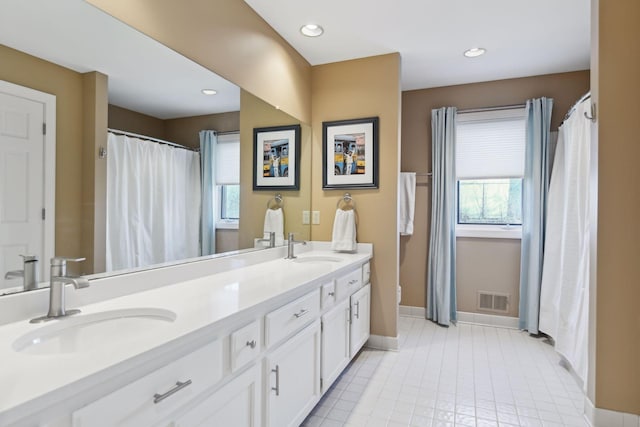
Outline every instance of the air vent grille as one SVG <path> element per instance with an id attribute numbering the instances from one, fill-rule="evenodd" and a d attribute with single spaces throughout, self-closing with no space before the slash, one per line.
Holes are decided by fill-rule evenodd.
<path id="1" fill-rule="evenodd" d="M 483 291 L 479 291 L 477 301 L 477 309 L 481 311 L 486 311 L 502 313 L 508 313 L 509 307 L 509 295 L 505 294 Z"/>

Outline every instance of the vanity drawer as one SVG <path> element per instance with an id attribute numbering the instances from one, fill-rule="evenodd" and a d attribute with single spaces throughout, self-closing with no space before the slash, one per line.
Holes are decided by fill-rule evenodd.
<path id="1" fill-rule="evenodd" d="M 321 298 L 322 310 L 332 306 L 336 302 L 335 282 L 334 280 L 331 281 L 323 284 L 321 288 Z"/>
<path id="2" fill-rule="evenodd" d="M 336 297 L 338 301 L 349 296 L 359 289 L 362 285 L 362 270 L 358 268 L 336 279 Z"/>
<path id="3" fill-rule="evenodd" d="M 370 262 L 368 262 L 362 265 L 362 284 L 365 285 L 369 283 L 370 281 L 370 273 L 371 275 L 370 268 Z"/>
<path id="4" fill-rule="evenodd" d="M 175 361 L 76 411 L 72 415 L 73 427 L 89 427 L 139 426 L 155 424 L 219 381 L 223 375 L 223 359 L 222 340 L 217 340 Z"/>
<path id="5" fill-rule="evenodd" d="M 249 324 L 234 332 L 230 335 L 230 349 L 231 353 L 230 357 L 232 373 L 233 372 L 255 359 L 260 353 L 262 344 L 260 321 L 257 320 Z"/>
<path id="6" fill-rule="evenodd" d="M 265 341 L 268 346 L 272 345 L 296 331 L 300 329 L 317 318 L 320 311 L 320 288 L 314 291 L 269 313 L 265 317 Z"/>

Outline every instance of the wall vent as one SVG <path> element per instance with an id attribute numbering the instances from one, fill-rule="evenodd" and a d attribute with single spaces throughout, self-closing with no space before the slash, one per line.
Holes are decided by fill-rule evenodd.
<path id="1" fill-rule="evenodd" d="M 478 311 L 486 311 L 502 313 L 508 313 L 509 309 L 509 294 L 503 294 L 499 293 L 484 291 L 478 291 L 477 306 Z"/>

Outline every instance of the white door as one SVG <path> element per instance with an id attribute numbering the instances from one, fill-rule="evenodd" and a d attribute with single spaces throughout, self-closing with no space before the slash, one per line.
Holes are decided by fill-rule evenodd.
<path id="1" fill-rule="evenodd" d="M 266 360 L 266 379 L 265 383 L 266 405 L 266 414 L 265 419 L 267 427 L 298 427 L 319 400 L 320 396 L 320 322 L 316 321 L 274 351 Z"/>
<path id="2" fill-rule="evenodd" d="M 22 269 L 22 259 L 19 254 L 36 255 L 39 260 L 40 280 L 46 280 L 45 270 L 46 256 L 52 256 L 53 238 L 53 226 L 48 226 L 43 219 L 43 211 L 47 205 L 44 199 L 53 198 L 52 194 L 45 194 L 46 157 L 49 153 L 45 146 L 44 122 L 49 118 L 51 106 L 46 103 L 47 99 L 54 98 L 53 110 L 55 111 L 55 97 L 5 82 L 0 82 L 0 140 L 0 290 L 16 286 L 22 286 L 22 279 L 14 279 L 8 280 L 4 278 L 6 271 Z M 47 213 L 53 217 L 52 205 Z"/>
<path id="3" fill-rule="evenodd" d="M 322 316 L 322 354 L 321 363 L 322 385 L 322 394 L 328 389 L 348 364 L 350 360 L 350 355 L 349 338 L 350 326 L 349 322 L 350 308 L 349 299 L 345 299 L 337 306 Z"/>
<path id="4" fill-rule="evenodd" d="M 350 352 L 350 356 L 352 359 L 368 339 L 370 335 L 370 291 L 371 285 L 369 284 L 359 290 L 350 297 L 351 305 L 351 315 Z"/>

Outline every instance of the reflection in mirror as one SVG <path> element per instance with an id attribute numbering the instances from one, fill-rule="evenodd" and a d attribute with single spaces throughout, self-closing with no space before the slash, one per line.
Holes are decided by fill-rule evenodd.
<path id="1" fill-rule="evenodd" d="M 300 122 L 247 93 L 241 92 L 239 88 L 80 0 L 10 0 L 0 4 L 0 80 L 55 97 L 55 121 L 46 124 L 55 144 L 55 155 L 48 158 L 55 166 L 55 201 L 50 212 L 41 212 L 42 198 L 52 197 L 53 190 L 35 198 L 38 219 L 42 215 L 51 223 L 50 254 L 30 243 L 19 245 L 5 241 L 4 229 L 0 234 L 0 294 L 22 290 L 22 279 L 14 274 L 5 279 L 5 272 L 23 270 L 22 258 L 10 246 L 19 247 L 19 253 L 39 256 L 37 271 L 44 286 L 48 280 L 49 258 L 53 254 L 88 258 L 73 274 L 118 273 L 135 268 L 186 259 L 209 253 L 219 254 L 254 247 L 256 238 L 262 238 L 268 194 L 254 193 L 251 186 L 252 127 L 296 124 Z M 189 234 L 191 250 L 148 258 L 138 263 L 134 260 L 161 247 L 153 239 L 164 234 L 151 226 L 135 244 L 116 233 L 109 239 L 106 232 L 142 221 L 147 225 L 161 216 L 169 216 L 169 207 L 178 204 L 171 198 L 152 205 L 145 217 L 122 208 L 116 216 L 115 208 L 126 204 L 123 198 L 113 198 L 114 180 L 128 198 L 135 186 L 125 179 L 121 167 L 110 173 L 119 150 L 107 142 L 107 127 L 114 130 L 109 139 L 126 139 L 137 148 L 147 147 L 151 151 L 190 153 L 192 166 L 182 174 L 196 179 L 189 183 L 161 173 L 162 179 L 182 197 L 187 193 L 198 196 L 182 209 L 184 218 L 169 217 L 170 227 L 193 225 L 196 219 L 190 232 L 177 231 L 165 243 L 166 247 L 182 246 L 176 241 Z M 300 191 L 283 193 L 285 204 L 285 232 L 295 232 L 308 240 L 310 226 L 301 224 L 302 210 L 309 209 L 309 174 L 302 173 Z M 199 133 L 204 130 L 214 130 L 218 149 L 209 161 L 210 171 L 200 174 L 201 145 L 206 138 Z M 200 226 L 202 205 L 215 206 L 205 215 L 211 228 L 208 244 L 203 248 Z M 229 156 L 235 156 L 236 178 L 215 176 L 216 166 L 233 164 Z M 200 190 L 204 187 L 202 179 L 208 174 L 213 176 L 204 198 Z M 304 146 L 311 133 L 303 125 L 303 157 L 309 148 Z M 201 89 L 216 89 L 217 95 L 205 96 Z M 159 185 L 160 178 L 145 183 L 148 188 Z M 3 165 L 12 158 L 2 151 Z M 7 107 L 0 105 L 0 111 L 8 118 Z M 21 192 L 16 192 L 18 201 L 28 197 Z M 128 253 L 128 261 L 113 262 Z M 142 190 L 140 195 L 150 196 L 151 190 Z M 309 159 L 303 159 L 300 165 L 308 167 Z M 18 176 L 27 174 L 26 170 L 20 170 Z M 132 167 L 138 173 L 142 167 Z M 8 147 L 2 139 L 0 146 Z"/>

